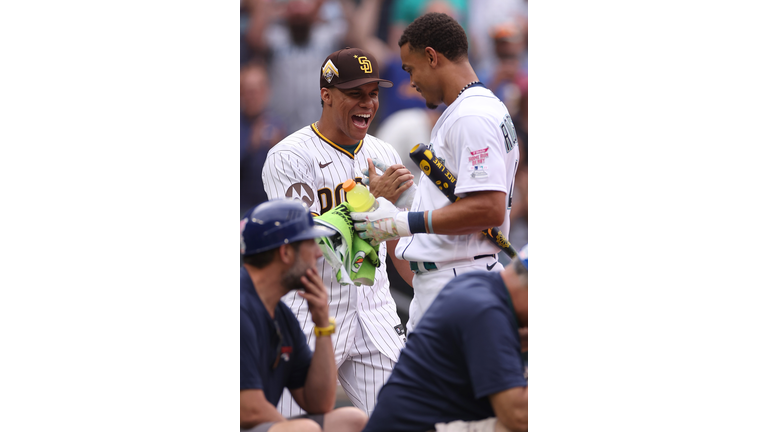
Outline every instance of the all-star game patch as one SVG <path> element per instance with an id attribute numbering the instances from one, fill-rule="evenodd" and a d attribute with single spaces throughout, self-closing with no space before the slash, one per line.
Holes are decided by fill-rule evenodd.
<path id="1" fill-rule="evenodd" d="M 338 70 L 332 61 L 329 59 L 326 63 L 322 69 L 323 76 L 330 85 L 334 75 L 339 78 L 339 74 Z"/>
<path id="2" fill-rule="evenodd" d="M 470 165 L 469 169 L 472 171 L 471 176 L 472 178 L 479 179 L 488 177 L 488 173 L 486 171 L 488 167 L 484 164 L 488 156 L 489 152 L 489 147 L 474 151 L 470 151 L 470 155 L 468 159 Z"/>

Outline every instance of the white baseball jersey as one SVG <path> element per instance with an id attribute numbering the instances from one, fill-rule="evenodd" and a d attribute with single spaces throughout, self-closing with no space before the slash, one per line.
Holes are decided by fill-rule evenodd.
<path id="1" fill-rule="evenodd" d="M 340 285 L 330 265 L 322 257 L 318 261 L 318 271 L 329 290 L 329 314 L 335 317 L 337 326 L 333 341 L 340 382 L 355 405 L 370 414 L 373 409 L 378 391 L 386 381 L 405 342 L 404 330 L 390 292 L 386 268 L 386 243 L 379 246 L 380 267 L 376 270 L 374 286 Z M 357 146 L 352 154 L 321 135 L 314 125 L 309 125 L 288 136 L 269 151 L 262 173 L 265 190 L 270 199 L 286 197 L 302 200 L 316 216 L 322 214 L 346 200 L 342 184 L 346 179 L 362 180 L 362 170 L 368 167 L 367 158 L 377 158 L 388 164 L 401 163 L 401 159 L 390 145 L 368 134 Z M 315 342 L 313 323 L 305 301 L 293 291 L 282 298 L 297 317 L 312 350 Z M 285 402 L 287 391 L 278 407 L 283 415 L 287 417 L 301 414 L 295 402 L 289 408 Z"/>
<path id="2" fill-rule="evenodd" d="M 502 233 L 508 233 L 510 228 L 509 214 L 515 175 L 519 159 L 519 149 L 513 124 L 505 105 L 489 90 L 479 85 L 466 90 L 445 110 L 432 129 L 429 147 L 433 153 L 457 179 L 455 194 L 460 198 L 471 192 L 484 191 L 500 191 L 508 193 L 506 217 L 503 225 L 499 228 Z M 396 249 L 396 256 L 401 259 L 423 262 L 444 262 L 467 259 L 482 255 L 498 253 L 501 249 L 478 233 L 468 235 L 452 235 L 418 234 L 400 240 Z M 435 210 L 447 206 L 451 203 L 436 186 L 422 173 L 411 211 Z"/>
<path id="3" fill-rule="evenodd" d="M 471 192 L 484 191 L 500 191 L 508 193 L 506 218 L 499 230 L 508 234 L 510 226 L 509 216 L 515 174 L 519 160 L 519 150 L 515 130 L 505 105 L 488 89 L 481 87 L 468 88 L 445 110 L 432 129 L 429 148 L 433 153 L 457 179 L 455 193 L 460 198 Z M 503 267 L 494 257 L 474 258 L 500 252 L 500 248 L 478 233 L 468 235 L 452 235 L 418 234 L 400 240 L 396 249 L 396 256 L 401 259 L 418 262 L 420 270 L 427 270 L 421 263 L 426 262 L 436 263 L 437 270 L 417 272 L 413 279 L 414 296 L 409 306 L 408 332 L 413 332 L 421 318 L 445 284 L 458 275 L 474 270 L 501 271 Z M 426 175 L 422 173 L 411 211 L 435 210 L 452 204 Z"/>

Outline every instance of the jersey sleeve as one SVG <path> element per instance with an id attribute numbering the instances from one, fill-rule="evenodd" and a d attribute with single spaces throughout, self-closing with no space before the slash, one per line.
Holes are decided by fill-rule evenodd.
<path id="1" fill-rule="evenodd" d="M 240 338 L 241 342 L 240 351 L 240 390 L 251 389 L 264 389 L 258 367 L 259 350 L 254 326 L 249 316 L 245 311 L 241 309 L 240 328 Z"/>
<path id="2" fill-rule="evenodd" d="M 464 322 L 461 329 L 462 335 L 463 352 L 471 380 L 475 398 L 479 398 L 515 387 L 527 386 L 520 350 L 519 336 L 517 327 L 510 324 L 509 311 L 503 310 L 506 305 L 501 304 L 479 310 L 475 310 L 476 314 L 472 319 Z"/>
<path id="3" fill-rule="evenodd" d="M 266 193 L 269 199 L 284 198 L 284 197 L 296 199 L 305 203 L 310 210 L 316 215 L 320 214 L 320 204 L 317 196 L 313 166 L 310 158 L 294 149 L 280 149 L 274 148 L 268 155 L 262 171 L 262 179 Z"/>
<path id="4" fill-rule="evenodd" d="M 312 352 L 307 343 L 306 338 L 294 316 L 290 310 L 286 308 L 287 310 L 286 314 L 290 314 L 289 321 L 290 330 L 292 334 L 292 338 L 294 342 L 292 360 L 293 363 L 290 374 L 286 383 L 286 387 L 290 389 L 300 388 L 304 386 L 312 358 Z"/>
<path id="5" fill-rule="evenodd" d="M 457 181 L 455 190 L 456 196 L 463 197 L 465 193 L 481 191 L 498 191 L 507 192 L 510 187 L 508 183 L 504 143 L 504 138 L 500 124 L 496 124 L 489 118 L 481 116 L 467 116 L 459 118 L 451 127 L 446 137 L 447 142 L 460 143 L 455 156 L 459 166 L 456 173 Z"/>

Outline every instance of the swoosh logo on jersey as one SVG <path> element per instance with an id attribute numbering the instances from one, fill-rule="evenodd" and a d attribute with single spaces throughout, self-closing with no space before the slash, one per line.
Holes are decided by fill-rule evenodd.
<path id="1" fill-rule="evenodd" d="M 333 161 L 323 164 L 320 164 L 319 162 L 319 166 L 321 169 L 324 168 L 333 163 Z"/>
<path id="2" fill-rule="evenodd" d="M 493 267 L 498 263 L 496 262 L 494 262 L 494 263 L 490 265 L 486 265 L 488 271 L 491 271 Z"/>

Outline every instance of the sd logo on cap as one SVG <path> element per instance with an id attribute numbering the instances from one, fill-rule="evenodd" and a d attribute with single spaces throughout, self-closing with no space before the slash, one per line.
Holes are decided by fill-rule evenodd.
<path id="1" fill-rule="evenodd" d="M 394 85 L 391 81 L 379 78 L 379 72 L 376 60 L 362 49 L 346 47 L 329 55 L 323 63 L 321 70 L 320 85 L 321 88 L 335 87 L 341 89 L 351 89 L 372 82 L 378 82 L 380 87 L 389 88 Z"/>

